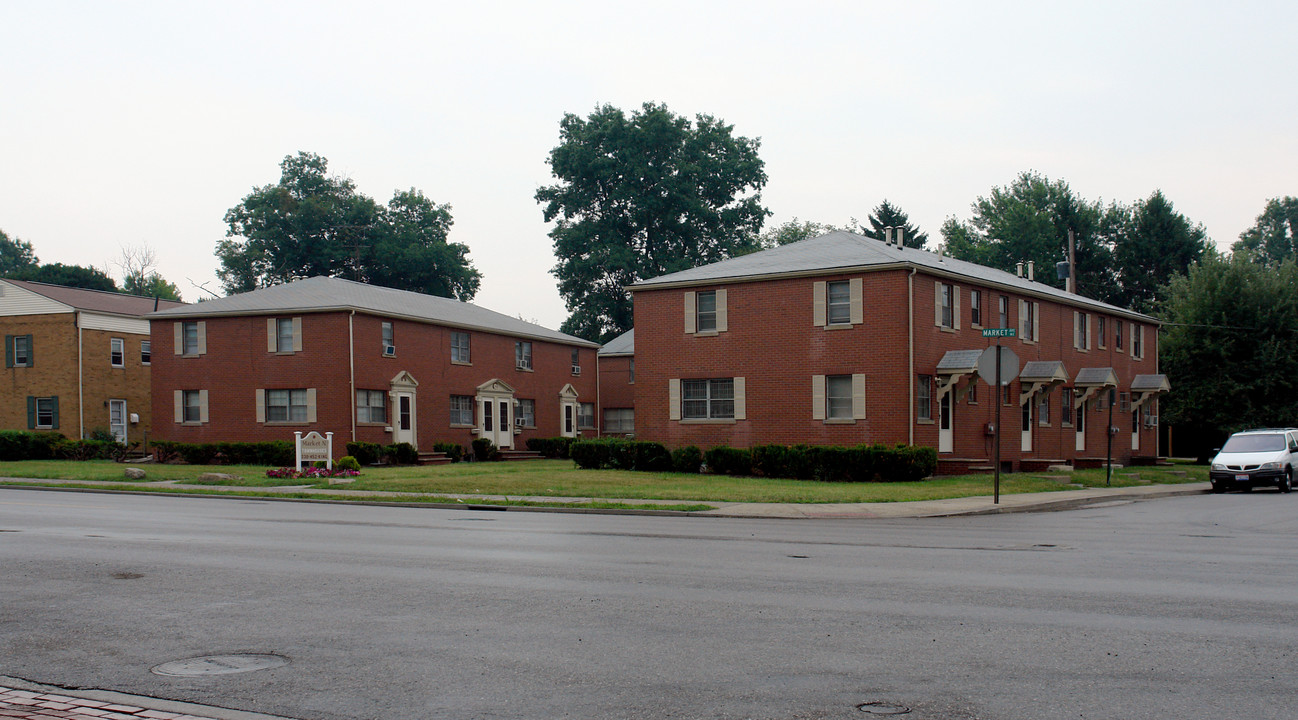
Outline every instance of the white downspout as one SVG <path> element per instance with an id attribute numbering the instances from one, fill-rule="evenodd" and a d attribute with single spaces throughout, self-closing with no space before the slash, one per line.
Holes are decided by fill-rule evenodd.
<path id="1" fill-rule="evenodd" d="M 914 356 L 914 326 L 913 303 L 913 278 L 918 268 L 912 267 L 908 279 L 908 395 L 906 400 L 908 407 L 908 444 L 914 446 L 915 406 L 915 379 Z"/>
<path id="2" fill-rule="evenodd" d="M 349 402 L 351 409 L 350 415 L 351 421 L 351 442 L 357 442 L 356 430 L 357 416 L 355 401 L 356 396 L 355 379 L 354 345 L 353 322 L 355 312 L 354 308 L 350 313 L 348 318 L 349 340 L 349 383 L 351 395 Z"/>
<path id="3" fill-rule="evenodd" d="M 79 426 L 79 439 L 85 439 L 84 424 L 84 393 L 83 370 L 82 338 L 83 332 L 81 324 L 82 314 L 79 312 L 74 315 L 78 333 L 77 332 L 78 344 L 78 361 L 77 366 L 78 374 L 78 404 Z"/>

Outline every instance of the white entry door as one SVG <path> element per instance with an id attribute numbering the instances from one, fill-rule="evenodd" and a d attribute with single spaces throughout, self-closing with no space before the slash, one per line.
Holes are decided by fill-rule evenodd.
<path id="1" fill-rule="evenodd" d="M 506 449 L 513 447 L 513 398 L 482 397 L 478 399 L 479 437 L 491 440 L 495 447 Z"/>
<path id="2" fill-rule="evenodd" d="M 940 453 L 949 453 L 953 451 L 952 406 L 953 391 L 943 395 L 939 405 L 939 445 L 938 449 Z"/>
<path id="3" fill-rule="evenodd" d="M 395 397 L 395 413 L 393 429 L 393 443 L 409 443 L 415 446 L 415 397 L 413 392 L 396 392 Z"/>
<path id="4" fill-rule="evenodd" d="M 1140 440 L 1140 411 L 1135 409 L 1132 413 L 1132 448 L 1133 452 L 1139 450 Z"/>
<path id="5" fill-rule="evenodd" d="M 1086 450 L 1086 403 L 1082 403 L 1080 407 L 1077 408 L 1075 425 L 1076 431 L 1076 441 L 1075 448 L 1078 453 Z"/>
<path id="6" fill-rule="evenodd" d="M 1030 399 L 1022 408 L 1022 428 L 1021 451 L 1026 453 L 1032 451 L 1033 401 Z"/>
<path id="7" fill-rule="evenodd" d="M 109 400 L 110 420 L 110 430 L 118 443 L 127 444 L 127 406 L 125 400 Z"/>

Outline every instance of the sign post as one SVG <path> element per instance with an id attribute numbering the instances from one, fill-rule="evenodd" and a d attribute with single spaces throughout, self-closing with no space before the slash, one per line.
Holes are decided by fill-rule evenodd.
<path id="1" fill-rule="evenodd" d="M 296 461 L 296 470 L 301 471 L 304 462 L 325 461 L 327 469 L 332 470 L 332 432 L 327 432 L 325 437 L 314 431 L 310 432 L 304 437 L 302 431 L 295 431 Z"/>
<path id="2" fill-rule="evenodd" d="M 997 338 L 996 345 L 985 350 L 980 357 L 977 364 L 979 376 L 985 380 L 989 377 L 993 378 L 995 417 L 993 426 L 994 446 L 994 504 L 999 504 L 999 491 L 1001 467 L 1001 411 L 1003 387 L 1019 375 L 1019 360 L 1014 352 L 1000 345 L 999 338 L 1016 336 L 1016 330 L 1012 328 L 986 328 L 981 331 L 984 338 Z"/>

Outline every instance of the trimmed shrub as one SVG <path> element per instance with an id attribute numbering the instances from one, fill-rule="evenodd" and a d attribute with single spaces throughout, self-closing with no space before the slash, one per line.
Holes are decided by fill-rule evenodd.
<path id="1" fill-rule="evenodd" d="M 13 461 L 31 459 L 33 439 L 31 432 L 5 430 L 0 432 L 0 461 Z"/>
<path id="2" fill-rule="evenodd" d="M 383 447 L 376 443 L 364 442 L 347 442 L 346 447 L 347 454 L 354 457 L 363 465 L 375 465 L 383 456 Z"/>
<path id="3" fill-rule="evenodd" d="M 355 457 L 349 455 L 339 458 L 334 464 L 334 468 L 337 470 L 351 470 L 360 472 L 360 464 Z"/>
<path id="4" fill-rule="evenodd" d="M 570 443 L 569 454 L 580 469 L 612 469 L 661 472 L 670 470 L 672 466 L 671 455 L 660 443 L 609 438 Z"/>
<path id="5" fill-rule="evenodd" d="M 416 464 L 418 460 L 418 452 L 411 443 L 405 442 L 384 446 L 382 455 L 394 464 L 411 465 Z"/>
<path id="6" fill-rule="evenodd" d="M 526 441 L 528 450 L 540 453 L 543 457 L 555 459 L 570 459 L 570 447 L 578 439 L 570 437 L 554 437 L 552 438 L 531 438 Z"/>
<path id="7" fill-rule="evenodd" d="M 160 463 L 174 462 L 179 459 L 189 464 L 238 464 L 261 465 L 280 467 L 293 465 L 295 460 L 295 447 L 292 441 L 272 441 L 253 443 L 207 443 L 199 444 L 164 441 L 152 441 L 151 446 L 156 461 Z"/>
<path id="8" fill-rule="evenodd" d="M 719 446 L 709 450 L 705 454 L 705 460 L 709 473 L 739 476 L 752 475 L 752 464 L 750 452 L 746 449 Z"/>
<path id="9" fill-rule="evenodd" d="M 697 446 L 685 446 L 671 451 L 670 456 L 672 470 L 679 473 L 688 473 L 695 474 L 699 473 L 703 462 L 703 453 Z"/>
<path id="10" fill-rule="evenodd" d="M 464 449 L 460 444 L 451 442 L 438 442 L 433 444 L 433 451 L 444 453 L 449 458 L 452 463 L 460 462 L 463 458 Z"/>
<path id="11" fill-rule="evenodd" d="M 499 452 L 492 441 L 488 438 L 475 438 L 472 442 L 474 456 L 477 461 L 487 461 L 496 459 L 499 455 Z"/>

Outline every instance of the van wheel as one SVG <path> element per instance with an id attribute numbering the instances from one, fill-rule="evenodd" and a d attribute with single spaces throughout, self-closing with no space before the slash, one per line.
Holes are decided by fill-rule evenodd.
<path id="1" fill-rule="evenodd" d="M 1293 472 L 1292 468 L 1288 468 L 1278 486 L 1278 488 L 1281 493 L 1291 493 L 1293 486 Z"/>

